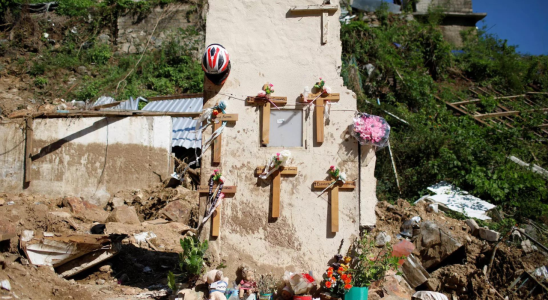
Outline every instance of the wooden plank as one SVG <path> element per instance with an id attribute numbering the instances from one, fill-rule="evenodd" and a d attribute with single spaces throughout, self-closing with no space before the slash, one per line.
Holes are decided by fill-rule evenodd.
<path id="1" fill-rule="evenodd" d="M 313 186 L 314 189 L 324 189 L 330 185 L 333 181 L 314 181 Z M 354 189 L 356 188 L 356 184 L 355 181 L 347 181 L 342 185 L 341 186 L 340 182 L 337 184 L 334 185 L 338 185 L 340 189 Z"/>
<path id="2" fill-rule="evenodd" d="M 297 175 L 298 173 L 298 169 L 297 167 L 293 167 L 283 166 L 278 169 L 281 173 L 281 175 Z M 257 168 L 256 167 L 255 174 L 257 176 L 263 173 L 265 169 L 265 166 L 262 166 Z"/>
<path id="3" fill-rule="evenodd" d="M 220 114 L 213 118 L 214 120 L 218 120 L 226 122 L 233 122 L 238 121 L 238 114 Z"/>
<path id="4" fill-rule="evenodd" d="M 261 140 L 261 144 L 265 146 L 268 145 L 269 141 L 269 136 L 270 116 L 270 111 L 271 107 L 269 102 L 266 102 L 262 108 L 262 127 Z"/>
<path id="5" fill-rule="evenodd" d="M 191 93 L 187 94 L 183 94 L 175 95 L 163 96 L 153 97 L 146 99 L 149 101 L 153 101 L 172 100 L 182 99 L 195 98 L 201 98 L 203 97 L 203 93 Z"/>
<path id="6" fill-rule="evenodd" d="M 338 102 L 340 99 L 340 94 L 338 93 L 323 94 L 319 97 L 317 96 L 321 94 L 320 93 L 317 93 L 313 94 L 309 94 L 307 100 L 305 100 L 301 97 L 299 97 L 299 102 L 302 103 L 308 103 L 311 101 L 312 101 L 318 97 L 318 98 L 316 101 L 316 102 L 321 99 L 330 101 L 331 102 Z"/>
<path id="7" fill-rule="evenodd" d="M 321 26 L 322 24 L 322 44 L 326 44 L 327 42 L 328 32 L 329 24 L 328 15 L 328 11 L 324 10 L 322 12 Z"/>
<path id="8" fill-rule="evenodd" d="M 273 173 L 272 188 L 272 206 L 271 217 L 274 218 L 278 218 L 280 215 L 280 191 L 281 179 L 281 175 L 279 170 L 278 170 Z"/>
<path id="9" fill-rule="evenodd" d="M 255 105 L 258 104 L 262 104 L 266 102 L 269 103 L 269 101 L 265 98 L 251 96 L 247 96 L 246 103 Z M 283 105 L 287 104 L 287 97 L 272 96 L 268 99 L 273 103 L 277 105 Z"/>
<path id="10" fill-rule="evenodd" d="M 324 141 L 324 99 L 319 97 L 316 101 L 315 111 L 316 133 L 316 142 L 321 145 Z"/>
<path id="11" fill-rule="evenodd" d="M 338 232 L 339 230 L 339 187 L 336 185 L 334 185 L 330 192 L 331 202 L 331 231 L 334 232 Z"/>
<path id="12" fill-rule="evenodd" d="M 237 187 L 235 186 L 223 186 L 222 192 L 225 194 L 235 194 L 237 190 Z M 207 186 L 201 186 L 198 188 L 198 192 L 202 194 L 205 193 L 209 193 L 209 187 Z M 215 190 L 215 186 L 213 190 L 214 192 Z"/>
<path id="13" fill-rule="evenodd" d="M 216 137 L 213 143 L 213 154 L 212 163 L 215 164 L 220 164 L 221 160 L 221 156 L 222 138 L 222 134 Z M 214 122 L 213 129 L 213 133 L 221 127 L 222 123 L 221 121 L 216 121 L 218 122 Z"/>
<path id="14" fill-rule="evenodd" d="M 31 156 L 32 158 L 33 130 L 33 120 L 32 118 L 28 118 L 27 120 L 26 118 L 26 128 L 25 133 L 26 131 L 25 148 L 25 173 L 24 186 L 28 186 L 28 185 L 31 181 L 31 169 L 32 161 Z"/>
<path id="15" fill-rule="evenodd" d="M 306 6 L 294 6 L 290 8 L 291 13 L 292 12 L 304 12 L 323 11 L 330 11 L 334 12 L 338 10 L 338 6 L 336 5 L 308 5 Z"/>
<path id="16" fill-rule="evenodd" d="M 478 119 L 483 119 L 499 117 L 515 115 L 518 115 L 523 112 L 533 112 L 538 111 L 536 112 L 548 111 L 548 108 L 543 108 L 534 110 L 518 111 L 510 111 L 491 113 L 478 115 L 474 117 Z"/>
<path id="17" fill-rule="evenodd" d="M 220 206 L 218 206 L 213 214 L 212 219 L 212 224 L 211 235 L 214 237 L 218 237 L 220 232 Z"/>

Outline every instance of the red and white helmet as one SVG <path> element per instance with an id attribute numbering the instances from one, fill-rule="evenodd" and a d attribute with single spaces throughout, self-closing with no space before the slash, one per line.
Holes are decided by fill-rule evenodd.
<path id="1" fill-rule="evenodd" d="M 229 70 L 229 54 L 223 46 L 219 44 L 212 44 L 207 47 L 203 56 L 202 63 L 202 67 L 205 73 L 211 75 L 215 74 L 219 74 Z"/>

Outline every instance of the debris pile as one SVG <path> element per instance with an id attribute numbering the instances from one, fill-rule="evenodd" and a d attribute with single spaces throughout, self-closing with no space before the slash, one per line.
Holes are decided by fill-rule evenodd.
<path id="1" fill-rule="evenodd" d="M 480 226 L 473 219 L 465 220 L 457 220 L 447 216 L 443 211 L 434 209 L 430 201 L 420 201 L 414 206 L 401 199 L 394 205 L 384 202 L 379 202 L 376 208 L 377 222 L 376 227 L 369 233 L 375 237 L 378 246 L 392 239 L 392 244 L 396 244 L 401 240 L 407 239 L 413 243 L 414 249 L 406 259 L 401 269 L 403 278 L 409 286 L 417 291 L 441 293 L 450 299 L 504 299 L 506 295 L 514 295 L 515 299 L 525 299 L 533 287 L 536 291 L 530 293 L 531 299 L 541 299 L 548 291 L 544 290 L 541 285 L 527 284 L 521 285 L 512 283 L 520 278 L 522 282 L 539 268 L 548 264 L 548 252 L 543 252 L 540 245 L 536 245 L 535 241 L 523 235 L 524 229 L 518 229 L 504 237 L 497 232 Z M 375 294 L 371 300 L 380 295 L 386 298 L 387 283 L 380 289 L 371 289 L 370 295 Z M 441 299 L 426 293 L 412 296 L 416 299 Z"/>

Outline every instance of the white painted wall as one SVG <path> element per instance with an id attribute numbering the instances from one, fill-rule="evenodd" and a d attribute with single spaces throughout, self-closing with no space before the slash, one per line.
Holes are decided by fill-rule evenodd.
<path id="1" fill-rule="evenodd" d="M 23 121 L 9 121 L 7 122 L 0 122 L 0 192 L 6 192 L 15 193 L 21 191 L 23 185 L 24 175 L 25 136 L 24 133 L 24 127 L 25 125 Z"/>
<path id="2" fill-rule="evenodd" d="M 115 192 L 124 189 L 139 189 L 159 181 L 158 173 L 163 179 L 167 178 L 171 148 L 171 117 L 132 117 L 122 118 L 118 117 L 100 118 L 34 119 L 33 160 L 32 164 L 30 192 L 61 196 L 68 195 L 81 196 L 96 204 L 104 205 Z"/>
<path id="3" fill-rule="evenodd" d="M 344 239 L 343 254 L 348 247 L 350 238 L 359 234 L 359 225 L 375 225 L 374 206 L 376 202 L 374 170 L 375 154 L 364 149 L 363 161 L 370 163 L 362 168 L 360 189 L 340 192 L 340 231 L 336 234 L 331 233 L 328 213 L 330 208 L 327 194 L 317 198 L 319 191 L 311 191 L 312 181 L 328 179 L 327 171 L 330 165 L 340 166 L 350 180 L 358 180 L 359 174 L 358 143 L 345 132 L 352 121 L 356 108 L 355 95 L 345 87 L 340 76 L 341 54 L 339 12 L 329 16 L 329 36 L 327 45 L 321 45 L 321 15 L 297 16 L 289 14 L 290 6 L 316 4 L 322 1 L 304 0 L 289 1 L 271 0 L 210 0 L 207 18 L 206 44 L 220 43 L 229 51 L 233 70 L 221 90 L 206 81 L 206 107 L 211 107 L 223 98 L 227 103 L 227 113 L 239 113 L 239 121 L 224 130 L 222 140 L 222 161 L 220 166 L 211 166 L 211 151 L 206 151 L 202 163 L 202 184 L 206 185 L 210 172 L 215 168 L 221 168 L 230 185 L 237 185 L 238 191 L 235 197 L 225 200 L 222 204 L 220 237 L 210 242 L 214 257 L 227 260 L 231 272 L 240 262 L 251 265 L 259 270 L 281 273 L 285 269 L 314 270 L 319 276 Z M 275 95 L 288 97 L 287 109 L 303 109 L 296 101 L 305 86 L 312 87 L 319 77 L 323 77 L 334 92 L 342 94 L 340 102 L 332 106 L 331 119 L 325 127 L 325 142 L 321 145 L 316 145 L 313 115 L 304 114 L 304 147 L 288 149 L 294 154 L 290 165 L 299 167 L 299 176 L 281 178 L 281 218 L 269 221 L 270 207 L 270 180 L 263 182 L 254 177 L 254 168 L 264 165 L 267 159 L 282 148 L 260 147 L 260 111 L 257 107 L 245 105 L 244 97 L 256 95 L 264 83 L 272 82 L 276 91 Z M 204 136 L 206 140 L 212 132 L 208 130 Z M 210 237 L 206 226 L 205 237 Z M 330 1 L 335 5 L 340 1 Z"/>

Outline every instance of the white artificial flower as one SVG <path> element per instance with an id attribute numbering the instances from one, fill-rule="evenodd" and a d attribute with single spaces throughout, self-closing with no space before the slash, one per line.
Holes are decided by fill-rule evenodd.
<path id="1" fill-rule="evenodd" d="M 346 181 L 347 177 L 347 176 L 344 172 L 340 172 L 339 175 L 339 180 L 343 181 L 344 182 Z"/>
<path id="2" fill-rule="evenodd" d="M 332 90 L 331 89 L 329 86 L 324 86 L 324 93 L 330 94 Z"/>
<path id="3" fill-rule="evenodd" d="M 219 180 L 224 183 L 226 182 L 226 178 L 223 176 L 221 176 Z"/>
<path id="4" fill-rule="evenodd" d="M 260 91 L 257 96 L 260 97 L 266 97 L 266 92 L 264 91 Z"/>
<path id="5" fill-rule="evenodd" d="M 288 150 L 284 150 L 280 152 L 280 162 L 285 163 L 291 156 L 291 152 Z"/>

